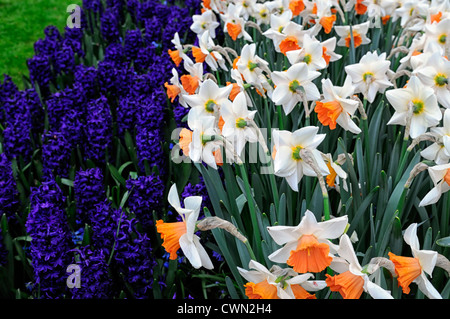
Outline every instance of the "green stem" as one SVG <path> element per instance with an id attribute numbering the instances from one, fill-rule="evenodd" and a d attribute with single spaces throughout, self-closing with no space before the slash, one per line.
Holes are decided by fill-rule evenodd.
<path id="1" fill-rule="evenodd" d="M 323 193 L 324 210 L 324 218 L 325 220 L 329 220 L 331 215 L 330 210 L 329 200 L 328 193 L 325 193 L 324 195 Z"/>
<path id="2" fill-rule="evenodd" d="M 251 222 L 252 224 L 255 243 L 257 248 L 257 252 L 259 256 L 262 256 L 261 237 L 260 231 L 257 220 L 255 203 L 254 203 L 250 185 L 245 167 L 243 163 L 239 164 L 238 163 L 244 183 L 244 186 L 246 194 L 248 206 L 250 211 Z"/>
<path id="3" fill-rule="evenodd" d="M 284 124 L 282 114 L 282 109 L 281 105 L 277 105 L 278 120 L 279 124 L 279 128 L 280 130 L 284 130 Z"/>
<path id="4" fill-rule="evenodd" d="M 400 157 L 400 163 L 395 180 L 395 184 L 397 184 L 401 178 L 404 169 L 406 164 L 407 158 L 409 157 L 410 151 L 407 150 L 408 139 L 406 137 L 403 141 L 402 149 Z"/>

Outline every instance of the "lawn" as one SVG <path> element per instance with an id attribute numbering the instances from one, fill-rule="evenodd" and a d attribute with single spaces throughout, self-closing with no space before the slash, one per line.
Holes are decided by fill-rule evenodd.
<path id="1" fill-rule="evenodd" d="M 10 75 L 19 88 L 23 88 L 22 75 L 28 76 L 28 71 L 26 63 L 27 59 L 33 56 L 34 52 L 33 45 L 40 38 L 44 37 L 43 29 L 49 25 L 55 25 L 60 31 L 64 28 L 69 15 L 66 11 L 68 5 L 73 4 L 77 4 L 81 5 L 81 0 L 0 0 L 0 75 L 6 74 Z"/>

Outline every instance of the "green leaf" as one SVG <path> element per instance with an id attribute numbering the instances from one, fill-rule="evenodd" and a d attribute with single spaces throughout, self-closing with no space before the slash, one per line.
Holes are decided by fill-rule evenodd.
<path id="1" fill-rule="evenodd" d="M 442 247 L 450 247 L 450 236 L 442 238 L 441 238 L 436 241 L 436 244 Z"/>

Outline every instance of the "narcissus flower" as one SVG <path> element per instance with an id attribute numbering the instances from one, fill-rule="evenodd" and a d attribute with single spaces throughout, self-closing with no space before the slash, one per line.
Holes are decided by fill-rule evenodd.
<path id="1" fill-rule="evenodd" d="M 317 291 L 324 288 L 326 286 L 324 281 L 313 281 L 307 280 L 315 276 L 309 273 L 300 275 L 291 269 L 283 269 L 277 266 L 274 266 L 269 270 L 257 261 L 251 260 L 249 263 L 249 270 L 244 269 L 237 267 L 240 274 L 249 282 L 245 284 L 245 294 L 250 299 L 316 299 L 315 295 L 308 292 L 309 291 Z"/>
<path id="2" fill-rule="evenodd" d="M 311 37 L 306 33 L 303 38 L 303 47 L 298 50 L 287 51 L 286 55 L 291 65 L 297 63 L 302 62 L 306 63 L 309 69 L 314 71 L 323 69 L 327 67 L 327 63 L 324 57 L 323 52 L 323 47 L 321 43 L 316 39 Z"/>
<path id="3" fill-rule="evenodd" d="M 212 71 L 217 71 L 219 67 L 224 70 L 229 71 L 225 63 L 225 59 L 219 51 L 214 50 L 215 44 L 209 33 L 209 31 L 205 31 L 199 38 L 199 47 L 192 47 L 192 53 L 197 63 L 206 62 Z"/>
<path id="4" fill-rule="evenodd" d="M 252 43 L 253 44 L 245 44 L 242 49 L 239 59 L 236 64 L 237 69 L 242 75 L 247 83 L 259 85 L 259 77 L 263 72 L 264 70 L 269 71 L 268 66 L 268 62 L 256 55 L 256 44 Z"/>
<path id="5" fill-rule="evenodd" d="M 340 293 L 344 299 L 359 299 L 364 291 L 370 294 L 375 299 L 394 299 L 390 293 L 371 281 L 369 274 L 359 263 L 350 239 L 348 235 L 344 234 L 340 239 L 339 248 L 337 252 L 338 256 L 334 258 L 329 267 L 340 274 L 332 276 L 326 274 L 327 279 L 326 280 L 327 286 L 329 286 L 331 291 L 336 291 Z"/>
<path id="6" fill-rule="evenodd" d="M 212 10 L 207 10 L 202 13 L 203 14 L 197 15 L 193 15 L 192 18 L 193 22 L 191 26 L 189 28 L 199 36 L 201 36 L 204 32 L 209 31 L 210 36 L 215 39 L 216 35 L 215 29 L 221 24 L 217 21 L 216 16 Z"/>
<path id="7" fill-rule="evenodd" d="M 177 250 L 181 249 L 194 268 L 204 267 L 208 269 L 213 269 L 213 265 L 206 251 L 201 244 L 198 236 L 194 234 L 202 202 L 202 196 L 191 196 L 184 199 L 184 208 L 181 206 L 177 191 L 176 183 L 169 189 L 168 200 L 171 206 L 178 212 L 182 219 L 181 222 L 166 223 L 158 219 L 156 226 L 158 232 L 163 240 L 163 246 L 170 255 L 170 259 L 173 260 L 177 258 Z"/>
<path id="8" fill-rule="evenodd" d="M 201 108 L 195 107 L 190 110 L 188 114 L 188 125 L 192 132 L 191 140 L 187 147 L 184 148 L 188 149 L 188 154 L 184 153 L 189 156 L 192 161 L 196 163 L 203 162 L 216 169 L 218 164 L 221 164 L 220 158 L 215 158 L 221 153 L 220 148 L 223 142 L 217 139 L 220 134 L 218 126 L 218 119 L 214 116 L 205 116 L 203 113 Z M 189 141 L 189 135 L 186 135 L 186 145 Z"/>
<path id="9" fill-rule="evenodd" d="M 224 124 L 222 130 L 222 135 L 230 141 L 235 148 L 237 155 L 241 154 L 246 142 L 254 143 L 259 139 L 255 127 L 251 123 L 257 111 L 249 111 L 247 107 L 246 97 L 244 93 L 240 92 L 235 98 L 231 105 L 228 105 L 221 108 L 221 115 L 225 123 Z"/>
<path id="10" fill-rule="evenodd" d="M 318 119 L 323 125 L 328 126 L 332 130 L 336 128 L 336 124 L 338 124 L 346 130 L 350 131 L 355 134 L 359 134 L 361 130 L 352 120 L 351 118 L 357 109 L 359 102 L 348 98 L 353 95 L 353 87 L 351 82 L 351 78 L 347 77 L 343 87 L 338 87 L 333 85 L 330 79 L 322 79 L 322 84 L 324 99 L 316 102 L 315 112 L 318 114 Z"/>
<path id="11" fill-rule="evenodd" d="M 426 275 L 427 273 L 430 277 L 437 262 L 437 252 L 429 250 L 420 250 L 420 246 L 417 234 L 417 224 L 413 222 L 405 231 L 403 236 L 405 241 L 411 248 L 413 257 L 408 257 L 398 256 L 390 252 L 388 253 L 390 260 L 395 264 L 395 271 L 398 276 L 397 280 L 402 289 L 405 294 L 409 294 L 410 290 L 409 286 L 412 282 L 416 283 L 421 291 L 430 299 L 442 299 L 442 297 L 429 280 Z"/>
<path id="12" fill-rule="evenodd" d="M 371 103 L 373 102 L 378 92 L 383 93 L 387 87 L 393 86 L 388 79 L 386 74 L 389 69 L 390 61 L 386 59 L 386 53 L 384 52 L 379 56 L 375 50 L 374 52 L 368 52 L 360 59 L 359 63 L 346 66 L 345 69 L 346 73 L 350 76 L 355 86 L 355 93 L 363 93 L 364 97 Z"/>
<path id="13" fill-rule="evenodd" d="M 191 108 L 198 108 L 201 110 L 198 114 L 205 115 L 211 115 L 216 116 L 221 106 L 225 104 L 231 104 L 228 98 L 232 88 L 231 86 L 219 87 L 212 79 L 206 79 L 200 86 L 197 94 L 189 95 L 184 96 L 184 99 Z"/>
<path id="14" fill-rule="evenodd" d="M 446 108 L 450 109 L 450 61 L 444 57 L 438 52 L 431 53 L 430 51 L 419 55 L 411 57 L 411 63 L 414 68 L 413 74 L 417 76 L 421 81 L 425 85 L 433 88 L 439 103 Z M 416 60 L 423 60 L 419 62 Z"/>
<path id="15" fill-rule="evenodd" d="M 408 124 L 407 118 L 410 118 L 410 128 L 409 135 L 411 138 L 415 138 L 426 132 L 427 128 L 433 126 L 438 125 L 442 118 L 442 114 L 438 105 L 436 97 L 432 88 L 424 86 L 416 76 L 412 76 L 405 88 L 390 90 L 386 92 L 386 97 L 395 110 L 395 112 L 387 124 L 390 125 L 395 124 L 407 126 Z"/>
<path id="16" fill-rule="evenodd" d="M 283 247 L 271 254 L 268 258 L 272 261 L 280 263 L 286 263 L 294 268 L 292 269 L 298 273 L 315 272 L 320 272 L 330 265 L 333 259 L 330 253 L 330 248 L 334 253 L 337 247 L 329 240 L 338 238 L 343 234 L 348 222 L 348 217 L 344 216 L 335 218 L 322 222 L 317 222 L 316 218 L 313 213 L 307 210 L 299 225 L 297 226 L 272 226 L 267 228 L 270 235 L 278 245 L 284 245 Z"/>
<path id="17" fill-rule="evenodd" d="M 317 100 L 320 98 L 320 93 L 315 85 L 312 81 L 320 76 L 320 72 L 309 70 L 307 65 L 303 62 L 292 65 L 286 72 L 276 71 L 272 72 L 272 80 L 276 86 L 273 92 L 272 97 L 273 102 L 277 105 L 282 105 L 285 114 L 289 114 L 293 109 L 297 103 L 305 99 L 306 101 Z"/>
<path id="18" fill-rule="evenodd" d="M 366 35 L 368 31 L 369 27 L 369 21 L 352 26 L 352 33 L 350 30 L 350 26 L 335 26 L 334 28 L 336 32 L 340 38 L 336 45 L 350 47 L 351 43 L 351 38 L 353 34 L 354 48 L 358 47 L 362 45 L 370 43 L 371 41 Z"/>
<path id="19" fill-rule="evenodd" d="M 183 60 L 186 61 L 193 63 L 189 56 L 185 53 L 179 37 L 178 32 L 174 33 L 174 37 L 171 41 L 174 45 L 175 46 L 175 50 L 170 50 L 169 48 L 168 52 L 170 56 L 176 65 L 178 67 Z"/>
<path id="20" fill-rule="evenodd" d="M 253 41 L 251 37 L 245 29 L 245 19 L 240 16 L 240 12 L 237 6 L 232 3 L 228 5 L 226 13 L 220 15 L 223 22 L 224 28 L 224 32 L 228 33 L 235 42 L 238 38 L 243 38 L 249 42 Z"/>
<path id="21" fill-rule="evenodd" d="M 321 154 L 316 148 L 325 139 L 325 134 L 317 134 L 319 128 L 314 126 L 308 126 L 299 129 L 292 133 L 284 130 L 276 130 L 273 132 L 274 152 L 272 155 L 274 158 L 274 165 L 275 175 L 285 178 L 292 190 L 298 191 L 298 184 L 304 175 L 311 176 L 317 176 L 316 172 L 311 165 L 302 158 L 302 150 L 307 149 L 313 156 L 318 170 L 325 176 L 330 174 L 328 168 L 323 159 Z"/>
<path id="22" fill-rule="evenodd" d="M 434 186 L 424 197 L 419 204 L 419 206 L 425 206 L 433 204 L 439 201 L 443 193 L 444 193 L 450 190 L 450 163 L 446 164 L 436 165 L 428 168 L 428 172 L 433 182 Z"/>
<path id="23" fill-rule="evenodd" d="M 430 128 L 430 133 L 434 135 L 437 140 L 420 152 L 421 156 L 429 160 L 434 161 L 437 165 L 449 163 L 450 157 L 450 109 L 446 109 L 443 116 L 443 127 L 434 127 Z"/>

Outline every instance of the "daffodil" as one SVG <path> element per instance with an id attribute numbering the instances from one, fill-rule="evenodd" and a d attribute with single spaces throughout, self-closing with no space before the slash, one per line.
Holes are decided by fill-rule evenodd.
<path id="1" fill-rule="evenodd" d="M 254 85 L 261 86 L 259 79 L 259 75 L 263 73 L 263 71 L 270 72 L 268 68 L 268 62 L 256 55 L 256 44 L 252 43 L 253 44 L 245 44 L 242 49 L 240 55 L 239 59 L 236 64 L 237 70 L 241 73 L 243 77 L 246 82 Z"/>
<path id="2" fill-rule="evenodd" d="M 351 78 L 347 77 L 345 82 L 342 87 L 333 86 L 333 85 L 330 79 L 322 79 L 322 84 L 324 99 L 316 102 L 315 111 L 318 115 L 318 119 L 323 125 L 328 126 L 332 130 L 336 128 L 336 124 L 338 124 L 346 130 L 350 131 L 355 134 L 359 134 L 361 130 L 351 119 L 358 107 L 359 102 L 350 98 L 353 94 L 354 89 L 351 82 Z"/>
<path id="3" fill-rule="evenodd" d="M 335 252 L 337 248 L 330 240 L 338 238 L 343 234 L 348 222 L 348 217 L 344 216 L 335 218 L 322 222 L 317 222 L 316 218 L 312 212 L 307 210 L 299 225 L 295 226 L 272 226 L 267 228 L 269 233 L 276 243 L 284 246 L 268 256 L 269 260 L 279 263 L 286 263 L 294 268 L 292 269 L 299 273 L 316 272 L 320 272 L 330 265 L 333 259 L 331 252 Z"/>
<path id="4" fill-rule="evenodd" d="M 350 76 L 355 86 L 355 93 L 363 93 L 365 98 L 371 103 L 373 102 L 378 92 L 384 93 L 385 89 L 392 85 L 387 76 L 387 72 L 389 69 L 390 61 L 386 59 L 386 53 L 384 52 L 379 56 L 376 51 L 373 52 L 368 52 L 360 59 L 359 63 L 346 66 L 345 69 L 346 73 Z"/>
<path id="5" fill-rule="evenodd" d="M 201 84 L 199 88 L 198 93 L 191 95 L 184 96 L 184 99 L 188 105 L 192 108 L 199 108 L 200 110 L 199 114 L 204 115 L 208 115 L 217 116 L 219 111 L 220 107 L 225 104 L 231 104 L 231 102 L 228 98 L 232 88 L 231 86 L 219 87 L 212 79 L 207 79 Z"/>
<path id="6" fill-rule="evenodd" d="M 326 178 L 326 182 L 329 187 L 334 188 L 336 187 L 336 184 L 338 184 L 342 181 L 344 184 L 344 189 L 347 190 L 346 180 L 348 175 L 341 167 L 342 163 L 339 163 L 339 159 L 338 157 L 338 161 L 334 161 L 331 154 L 329 153 L 327 154 L 322 154 L 322 156 L 330 172 L 330 173 Z"/>
<path id="7" fill-rule="evenodd" d="M 424 46 L 424 50 L 428 51 L 428 46 L 431 46 L 431 48 L 438 48 L 441 55 L 446 56 L 450 51 L 450 18 L 446 18 L 441 20 L 437 23 L 427 24 L 425 26 L 425 31 L 424 36 L 426 39 Z"/>
<path id="8" fill-rule="evenodd" d="M 249 270 L 237 267 L 242 277 L 248 281 L 245 285 L 245 294 L 250 299 L 316 299 L 315 295 L 307 291 L 317 291 L 326 287 L 324 281 L 307 280 L 315 276 L 309 273 L 300 275 L 290 268 L 284 269 L 274 265 L 269 271 L 264 265 L 252 259 L 249 263 Z"/>
<path id="9" fill-rule="evenodd" d="M 173 102 L 177 96 L 179 102 L 183 107 L 187 108 L 188 106 L 183 96 L 187 96 L 188 94 L 181 83 L 180 82 L 178 73 L 176 69 L 172 67 L 172 76 L 169 80 L 169 82 L 166 82 L 164 85 L 167 91 L 167 95 L 169 99 Z"/>
<path id="10" fill-rule="evenodd" d="M 421 156 L 429 160 L 434 161 L 437 165 L 443 164 L 447 164 L 450 159 L 450 109 L 446 109 L 443 116 L 443 127 L 431 127 L 430 131 L 437 140 L 420 152 Z"/>
<path id="11" fill-rule="evenodd" d="M 198 37 L 199 39 L 199 47 L 192 47 L 192 53 L 194 57 L 196 62 L 199 63 L 206 62 L 212 71 L 216 71 L 220 68 L 226 71 L 229 71 L 225 63 L 225 59 L 219 51 L 215 50 L 215 44 L 209 33 L 209 31 L 205 31 L 202 35 Z"/>
<path id="12" fill-rule="evenodd" d="M 191 58 L 185 53 L 182 45 L 180 40 L 178 32 L 175 32 L 174 37 L 171 41 L 175 48 L 175 50 L 173 50 L 169 49 L 168 52 L 170 56 L 176 65 L 178 67 L 183 60 L 185 61 L 192 62 Z"/>
<path id="13" fill-rule="evenodd" d="M 254 126 L 251 124 L 256 113 L 256 111 L 248 111 L 245 94 L 241 91 L 235 98 L 232 104 L 221 108 L 221 116 L 223 117 L 224 123 L 222 130 L 222 135 L 234 145 L 237 155 L 241 154 L 246 142 L 254 143 L 258 140 L 257 133 Z"/>
<path id="14" fill-rule="evenodd" d="M 395 89 L 386 91 L 386 96 L 395 111 L 388 123 L 388 125 L 396 124 L 405 126 L 408 125 L 408 118 L 410 118 L 410 128 L 409 135 L 411 138 L 415 138 L 424 133 L 430 127 L 438 125 L 442 118 L 442 114 L 438 105 L 436 97 L 432 88 L 424 86 L 416 76 L 412 76 L 405 88 Z"/>
<path id="15" fill-rule="evenodd" d="M 317 87 L 312 81 L 320 76 L 320 72 L 309 70 L 307 65 L 303 62 L 292 65 L 286 72 L 276 71 L 272 72 L 271 77 L 273 82 L 276 86 L 273 92 L 272 97 L 273 102 L 277 105 L 282 105 L 285 114 L 289 114 L 298 102 L 306 100 L 307 101 L 317 100 L 321 97 Z"/>
<path id="16" fill-rule="evenodd" d="M 324 57 L 323 52 L 323 47 L 321 43 L 316 39 L 312 37 L 307 34 L 305 34 L 303 38 L 303 45 L 301 49 L 289 51 L 286 54 L 287 57 L 291 65 L 301 62 L 306 63 L 309 69 L 315 71 L 323 69 L 327 67 L 327 63 Z"/>
<path id="17" fill-rule="evenodd" d="M 402 27 L 405 27 L 407 22 L 410 21 L 411 17 L 415 15 L 420 16 L 426 16 L 428 7 L 428 1 L 420 0 L 406 0 L 398 3 L 401 5 L 395 9 L 393 16 L 393 21 L 400 19 L 400 23 Z"/>
<path id="18" fill-rule="evenodd" d="M 274 130 L 273 134 L 274 150 L 272 156 L 274 159 L 274 165 L 275 175 L 286 178 L 287 182 L 293 191 L 298 191 L 298 184 L 304 175 L 311 176 L 317 176 L 316 172 L 311 165 L 302 158 L 304 148 L 311 153 L 314 158 L 317 169 L 321 171 L 322 175 L 326 176 L 331 173 L 323 159 L 321 154 L 316 148 L 325 139 L 325 134 L 317 134 L 319 128 L 314 126 L 307 126 L 292 132 L 281 130 Z"/>
<path id="19" fill-rule="evenodd" d="M 252 16 L 255 10 L 255 7 L 257 0 L 235 0 L 234 3 L 236 7 L 236 10 L 243 19 L 247 21 L 248 20 L 250 16 Z"/>
<path id="20" fill-rule="evenodd" d="M 450 190 L 450 163 L 444 164 L 432 166 L 428 168 L 428 172 L 433 182 L 434 186 L 424 197 L 419 204 L 419 206 L 425 206 L 433 204 L 439 201 L 443 193 L 444 193 Z"/>
<path id="21" fill-rule="evenodd" d="M 178 213 L 183 221 L 179 222 L 168 223 L 158 220 L 156 224 L 157 232 L 161 234 L 161 239 L 163 239 L 163 246 L 170 255 L 170 259 L 173 260 L 177 258 L 177 252 L 180 248 L 193 267 L 197 269 L 201 267 L 208 269 L 214 269 L 213 265 L 206 251 L 201 244 L 198 236 L 194 234 L 202 202 L 202 196 L 189 196 L 184 199 L 184 207 L 181 206 L 177 191 L 176 184 L 173 184 L 169 191 L 168 198 L 169 203 Z"/>
<path id="22" fill-rule="evenodd" d="M 337 40 L 336 37 L 331 37 L 320 43 L 322 46 L 322 55 L 327 65 L 328 66 L 330 62 L 333 62 L 339 60 L 342 56 L 339 54 L 335 53 L 336 45 Z"/>
<path id="23" fill-rule="evenodd" d="M 425 85 L 433 88 L 435 92 L 438 102 L 443 106 L 450 109 L 450 61 L 445 58 L 438 52 L 432 53 L 424 53 L 411 58 L 411 63 L 414 69 L 413 74 L 417 76 L 421 81 Z M 415 61 L 419 59 L 424 60 L 421 64 Z"/>
<path id="24" fill-rule="evenodd" d="M 252 16 L 255 20 L 256 18 L 256 23 L 259 25 L 269 25 L 270 23 L 271 14 L 269 9 L 265 3 L 256 3 L 254 6 L 254 10 Z"/>
<path id="25" fill-rule="evenodd" d="M 367 44 L 371 42 L 371 41 L 366 35 L 368 31 L 370 24 L 369 20 L 360 24 L 353 25 L 350 32 L 350 26 L 344 25 L 336 25 L 334 28 L 336 32 L 340 38 L 336 45 L 350 47 L 351 43 L 351 39 L 353 36 L 354 46 L 355 48 L 361 45 Z"/>
<path id="26" fill-rule="evenodd" d="M 193 22 L 189 28 L 199 36 L 203 35 L 204 32 L 208 31 L 211 37 L 214 38 L 216 37 L 216 32 L 215 30 L 220 24 L 217 20 L 216 16 L 212 10 L 205 10 L 203 13 L 194 15 L 192 17 Z"/>
<path id="27" fill-rule="evenodd" d="M 402 289 L 404 294 L 409 294 L 410 290 L 409 285 L 412 283 L 416 283 L 421 291 L 430 299 L 442 299 L 442 297 L 431 283 L 427 277 L 427 274 L 431 276 L 437 261 L 438 253 L 431 250 L 420 250 L 420 246 L 417 234 L 417 224 L 413 222 L 405 231 L 403 237 L 405 241 L 411 248 L 413 257 L 398 256 L 390 252 L 388 253 L 390 260 L 395 264 L 395 271 L 398 276 L 397 280 Z"/>
<path id="28" fill-rule="evenodd" d="M 223 144 L 221 140 L 217 138 L 221 134 L 217 125 L 217 120 L 215 116 L 205 116 L 200 108 L 196 107 L 197 108 L 191 108 L 188 114 L 188 126 L 192 133 L 193 134 L 185 135 L 186 139 L 182 142 L 187 146 L 181 148 L 188 150 L 188 154 L 184 153 L 189 156 L 194 163 L 204 162 L 217 170 L 217 164 L 222 162 L 220 158 L 216 158 L 222 153 L 220 149 Z"/>
<path id="29" fill-rule="evenodd" d="M 228 33 L 235 42 L 239 38 L 243 38 L 247 41 L 251 42 L 253 41 L 251 37 L 245 29 L 245 20 L 240 16 L 240 12 L 237 6 L 232 3 L 230 3 L 227 8 L 226 13 L 220 15 L 223 22 L 224 28 L 224 32 Z"/>
<path id="30" fill-rule="evenodd" d="M 338 257 L 334 257 L 329 267 L 340 274 L 332 276 L 326 273 L 326 282 L 331 291 L 336 291 L 340 293 L 344 299 L 359 299 L 364 291 L 368 293 L 373 299 L 393 299 L 392 295 L 371 280 L 372 275 L 367 270 L 361 266 L 356 255 L 350 239 L 347 234 L 343 234 L 340 238 L 339 245 L 337 252 Z M 377 271 L 375 268 L 370 271 Z"/>

